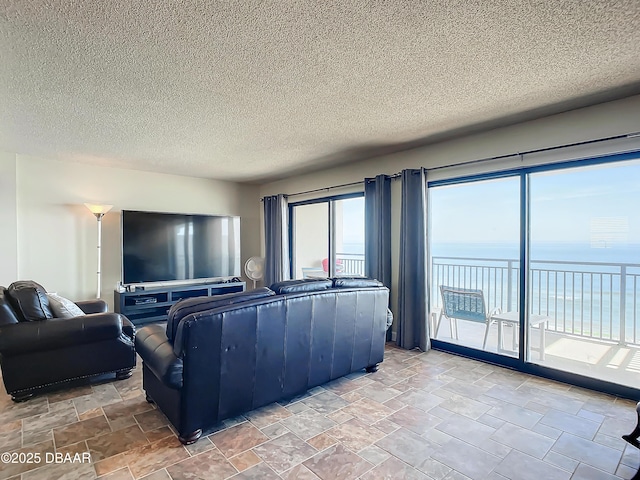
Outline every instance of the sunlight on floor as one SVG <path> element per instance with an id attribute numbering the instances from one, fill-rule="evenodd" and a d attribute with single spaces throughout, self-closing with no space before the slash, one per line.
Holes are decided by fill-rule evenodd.
<path id="1" fill-rule="evenodd" d="M 609 362 L 606 367 L 616 369 L 620 368 L 620 367 L 631 350 L 627 348 L 620 348 Z"/>
<path id="2" fill-rule="evenodd" d="M 626 370 L 631 372 L 638 373 L 640 372 L 640 351 L 636 350 L 636 351 L 633 355 L 633 356 L 626 369 Z"/>
<path id="3" fill-rule="evenodd" d="M 586 363 L 592 365 L 598 364 L 603 357 L 611 350 L 611 345 L 588 343 L 577 339 L 569 338 L 560 338 L 551 345 L 546 348 L 546 353 L 561 358 Z"/>

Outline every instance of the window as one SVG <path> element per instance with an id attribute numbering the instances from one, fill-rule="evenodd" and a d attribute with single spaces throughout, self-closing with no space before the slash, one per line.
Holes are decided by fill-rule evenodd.
<path id="1" fill-rule="evenodd" d="M 291 234 L 291 276 L 296 279 L 338 276 L 364 276 L 364 194 L 358 194 L 290 204 Z"/>

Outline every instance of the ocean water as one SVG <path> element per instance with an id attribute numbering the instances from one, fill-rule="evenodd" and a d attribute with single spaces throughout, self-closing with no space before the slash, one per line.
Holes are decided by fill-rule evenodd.
<path id="1" fill-rule="evenodd" d="M 360 255 L 364 255 L 365 250 L 364 249 L 364 243 L 344 243 L 340 249 L 340 253 Z"/>
<path id="2" fill-rule="evenodd" d="M 532 261 L 591 262 L 613 264 L 635 264 L 640 265 L 640 244 L 613 245 L 609 246 L 601 244 L 561 243 L 534 243 L 531 247 L 530 253 Z M 518 260 L 520 253 L 519 246 L 515 244 L 452 243 L 435 243 L 430 246 L 430 255 L 438 257 L 465 257 L 485 259 L 505 259 Z M 364 243 L 344 243 L 340 249 L 340 253 L 351 254 L 364 254 Z"/>
<path id="3" fill-rule="evenodd" d="M 540 262 L 547 261 L 580 262 L 640 264 L 640 244 L 628 244 L 607 246 L 602 244 L 566 243 L 541 243 L 532 243 L 530 250 L 531 260 Z M 468 257 L 488 259 L 519 259 L 520 254 L 519 245 L 514 244 L 433 243 L 430 247 L 430 254 L 434 256 L 455 257 Z"/>

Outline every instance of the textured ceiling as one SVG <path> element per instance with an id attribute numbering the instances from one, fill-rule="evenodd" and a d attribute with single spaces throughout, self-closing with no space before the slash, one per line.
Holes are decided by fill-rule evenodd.
<path id="1" fill-rule="evenodd" d="M 330 1 L 292 0 L 243 1 L 166 0 L 50 1 L 0 0 L 0 150 L 94 164 L 241 181 L 256 181 L 277 178 L 436 139 L 457 132 L 555 112 L 640 92 L 640 1 L 546 0 L 456 0 Z"/>

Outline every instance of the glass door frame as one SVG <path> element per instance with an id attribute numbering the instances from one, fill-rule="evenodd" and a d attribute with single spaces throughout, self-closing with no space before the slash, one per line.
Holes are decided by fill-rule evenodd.
<path id="1" fill-rule="evenodd" d="M 295 238 L 294 231 L 295 225 L 294 208 L 299 206 L 323 203 L 328 203 L 328 236 L 327 240 L 328 244 L 328 277 L 335 277 L 335 253 L 334 249 L 335 241 L 335 209 L 334 202 L 337 201 L 355 198 L 364 197 L 364 192 L 355 192 L 353 193 L 343 194 L 289 203 L 288 208 L 288 215 L 290 220 L 288 228 L 289 256 L 289 266 L 290 278 L 294 278 L 295 271 L 294 266 Z"/>
<path id="2" fill-rule="evenodd" d="M 519 350 L 516 358 L 431 338 L 431 347 L 436 350 L 445 351 L 514 369 L 518 371 L 601 392 L 626 398 L 636 399 L 640 398 L 640 389 L 549 367 L 533 363 L 527 360 L 526 353 L 529 349 L 529 334 L 525 317 L 529 310 L 529 293 L 530 203 L 529 179 L 530 174 L 570 168 L 609 164 L 640 158 L 640 151 L 623 153 L 528 167 L 510 169 L 502 171 L 471 175 L 427 182 L 428 188 L 450 185 L 460 185 L 477 181 L 513 177 L 520 177 L 520 233 L 519 286 L 521 294 L 519 300 L 520 325 L 519 332 Z M 427 238 L 429 246 L 432 238 Z M 428 202 L 429 208 L 432 202 Z"/>

